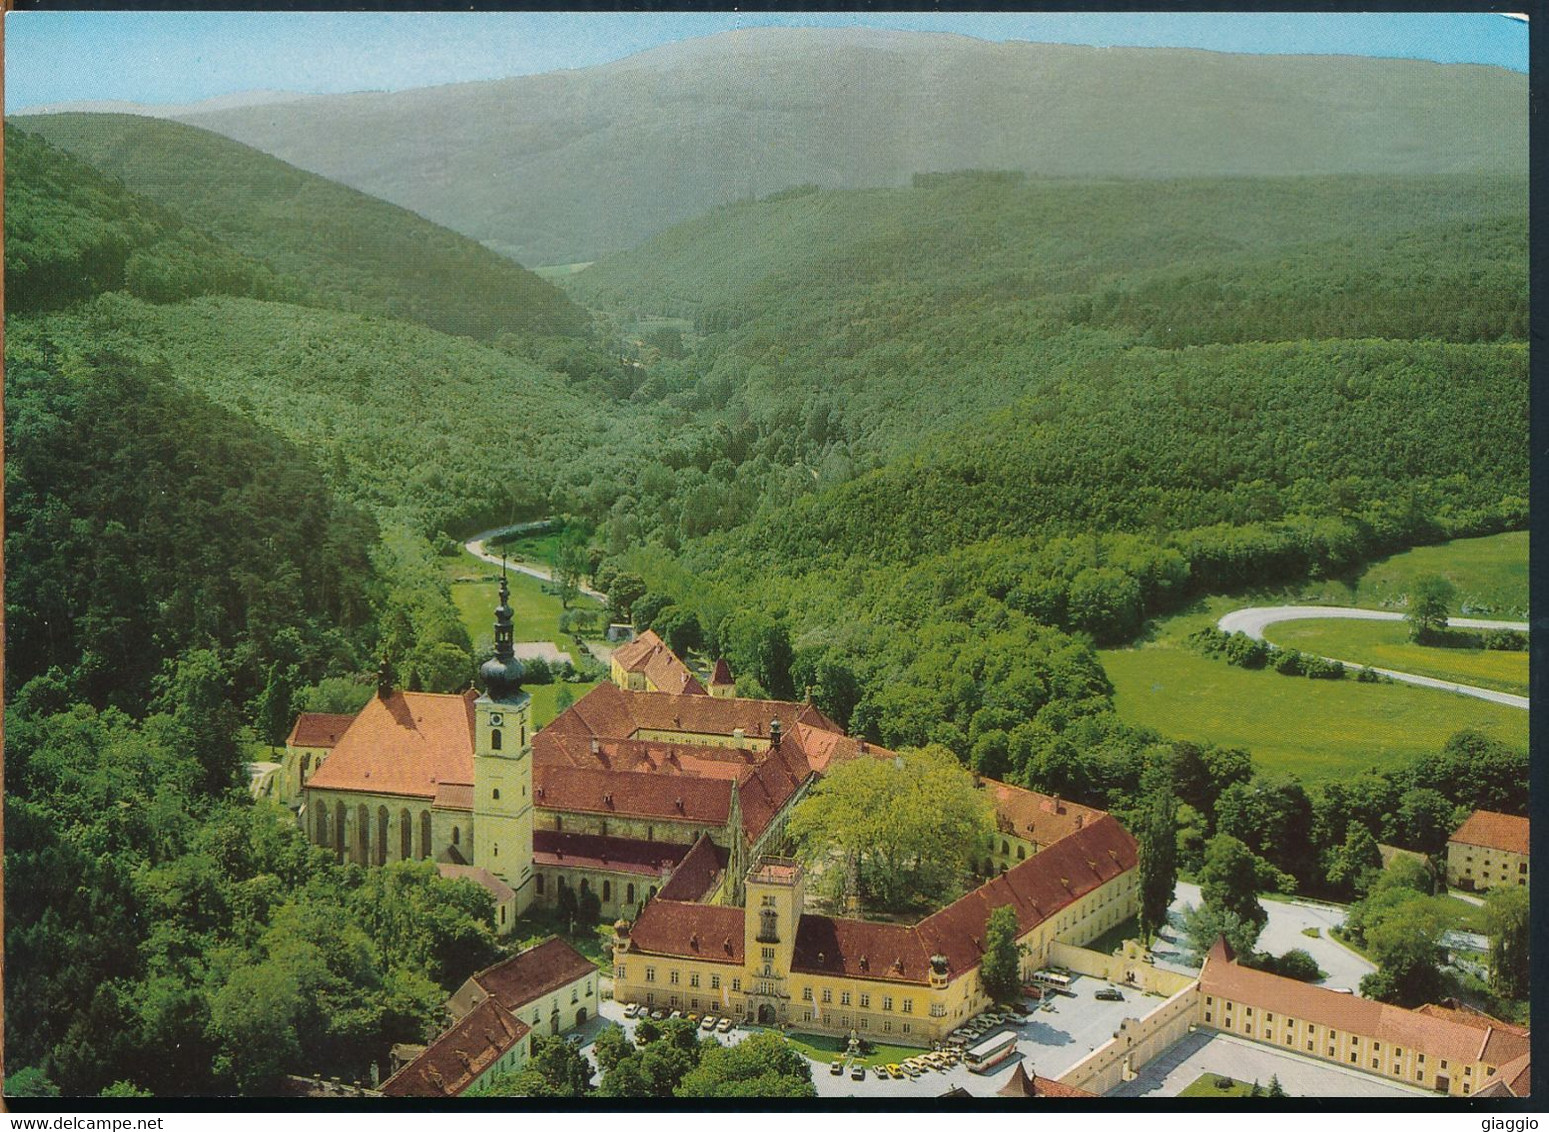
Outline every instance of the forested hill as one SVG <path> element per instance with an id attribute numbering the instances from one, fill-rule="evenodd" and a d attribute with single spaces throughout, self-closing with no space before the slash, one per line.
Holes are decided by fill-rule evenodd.
<path id="1" fill-rule="evenodd" d="M 1375 58 L 1239 55 L 1194 51 L 987 42 L 960 36 L 859 29 L 751 29 L 670 45 L 602 66 L 503 80 L 397 92 L 325 96 L 275 105 L 200 113 L 187 120 L 403 206 L 533 265 L 596 259 L 721 204 L 809 182 L 840 188 L 905 185 L 915 173 L 973 167 L 1019 169 L 1050 176 L 1187 177 L 1504 170 L 1526 164 L 1527 76 L 1495 68 Z"/>
<path id="2" fill-rule="evenodd" d="M 309 300 L 343 310 L 404 318 L 450 333 L 491 340 L 503 334 L 573 337 L 585 331 L 585 315 L 559 291 L 524 268 L 466 238 L 402 209 L 302 170 L 222 136 L 179 123 L 124 115 L 60 114 L 24 118 L 22 125 L 251 259 L 288 279 L 303 280 Z M 30 174 L 22 191 L 34 191 Z"/>
<path id="3" fill-rule="evenodd" d="M 164 302 L 217 293 L 256 297 L 304 299 L 308 290 L 299 280 L 278 277 L 266 264 L 235 251 L 185 223 L 177 214 L 127 190 L 121 183 L 26 132 L 9 127 L 4 131 L 6 307 L 13 314 L 60 308 L 105 291 L 124 289 L 151 302 Z"/>

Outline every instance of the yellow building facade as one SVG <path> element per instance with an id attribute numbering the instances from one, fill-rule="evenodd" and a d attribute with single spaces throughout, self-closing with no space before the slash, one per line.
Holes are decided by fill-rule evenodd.
<path id="1" fill-rule="evenodd" d="M 1449 886 L 1474 891 L 1507 886 L 1527 887 L 1529 883 L 1529 819 L 1491 811 L 1477 810 L 1470 816 L 1448 841 L 1446 873 Z"/>

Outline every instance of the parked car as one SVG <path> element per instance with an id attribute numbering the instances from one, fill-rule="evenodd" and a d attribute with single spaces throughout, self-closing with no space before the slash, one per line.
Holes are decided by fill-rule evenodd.
<path id="1" fill-rule="evenodd" d="M 713 1031 L 719 1019 L 715 1015 L 706 1014 L 700 1024 L 700 1028 L 705 1031 Z"/>
<path id="2" fill-rule="evenodd" d="M 579 1034 L 573 1033 L 567 1036 L 566 1040 L 569 1045 L 579 1048 L 584 1044 L 584 1038 Z"/>
<path id="3" fill-rule="evenodd" d="M 736 1025 L 734 1019 L 728 1016 L 722 1018 L 716 1027 L 716 1032 L 725 1033 L 732 1031 Z"/>
<path id="4" fill-rule="evenodd" d="M 626 1018 L 635 1018 L 640 1012 L 640 1008 L 638 1004 L 630 1003 L 625 1006 L 623 1013 Z"/>
<path id="5" fill-rule="evenodd" d="M 840 1059 L 834 1059 L 830 1065 L 830 1071 L 831 1075 L 842 1075 L 844 1071 L 844 1062 Z"/>
<path id="6" fill-rule="evenodd" d="M 667 1013 L 664 1009 L 658 1008 L 650 1012 L 650 1018 L 655 1021 L 663 1021 L 668 1017 Z"/>
<path id="7" fill-rule="evenodd" d="M 857 1063 L 851 1069 L 850 1077 L 854 1081 L 863 1081 L 866 1076 L 866 1069 L 864 1065 Z"/>
<path id="8" fill-rule="evenodd" d="M 1097 991 L 1094 996 L 1097 999 L 1107 1001 L 1125 1001 L 1124 996 L 1121 991 L 1116 988 L 1106 987 Z"/>
<path id="9" fill-rule="evenodd" d="M 889 1076 L 895 1079 L 903 1079 L 903 1073 L 901 1067 L 895 1063 L 888 1063 L 885 1068 Z"/>

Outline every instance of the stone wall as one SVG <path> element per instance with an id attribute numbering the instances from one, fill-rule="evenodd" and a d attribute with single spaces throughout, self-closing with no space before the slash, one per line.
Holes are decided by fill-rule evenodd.
<path id="1" fill-rule="evenodd" d="M 1188 1033 L 1197 1016 L 1200 995 L 1198 981 L 1192 981 L 1143 1018 L 1124 1018 L 1111 1041 L 1093 1051 L 1059 1078 L 1059 1082 L 1103 1095 L 1136 1075 L 1140 1069 L 1165 1051 Z"/>
<path id="2" fill-rule="evenodd" d="M 1145 953 L 1137 941 L 1126 941 L 1121 949 L 1110 955 L 1053 940 L 1049 946 L 1047 954 L 1048 963 L 1082 974 L 1134 987 L 1143 992 L 1156 992 L 1169 997 L 1195 981 L 1195 976 L 1159 968 L 1145 960 Z"/>

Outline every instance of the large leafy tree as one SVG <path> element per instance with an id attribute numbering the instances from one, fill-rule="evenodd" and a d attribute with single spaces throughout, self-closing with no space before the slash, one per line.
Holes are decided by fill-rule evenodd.
<path id="1" fill-rule="evenodd" d="M 544 1098 L 578 1098 L 594 1093 L 592 1067 L 578 1049 L 559 1036 L 535 1036 L 533 1040 L 532 1055 L 522 1069 L 497 1075 L 479 1086 L 475 1095 L 489 1096 Z"/>
<path id="2" fill-rule="evenodd" d="M 1526 887 L 1504 887 L 1491 892 L 1486 901 L 1485 910 L 1490 946 L 1490 963 L 1492 984 L 1498 993 L 1511 998 L 1526 998 L 1528 994 L 1530 970 L 1529 960 L 1530 942 L 1530 901 Z"/>
<path id="3" fill-rule="evenodd" d="M 894 760 L 858 759 L 836 766 L 793 812 L 787 829 L 805 860 L 850 880 L 854 894 L 868 909 L 900 911 L 938 905 L 958 893 L 984 838 L 993 831 L 990 801 L 971 776 L 946 749 L 934 746 L 900 753 Z"/>
<path id="4" fill-rule="evenodd" d="M 990 914 L 985 931 L 985 951 L 979 967 L 980 980 L 986 994 L 993 1000 L 999 1002 L 1013 999 L 1020 991 L 1020 949 L 1017 940 L 1019 926 L 1015 912 L 1010 906 L 1000 906 Z"/>
<path id="5" fill-rule="evenodd" d="M 1178 801 L 1169 784 L 1164 781 L 1155 784 L 1143 802 L 1136 831 L 1138 846 L 1138 882 L 1140 890 L 1138 925 L 1141 937 L 1149 940 L 1165 923 L 1177 880 Z"/>
<path id="6" fill-rule="evenodd" d="M 707 1042 L 697 1066 L 684 1076 L 673 1095 L 682 1098 L 805 1098 L 818 1096 L 811 1079 L 811 1063 L 777 1034 L 766 1030 L 730 1047 Z"/>
<path id="7" fill-rule="evenodd" d="M 1411 634 L 1415 639 L 1423 642 L 1444 631 L 1447 627 L 1451 604 L 1455 600 L 1456 590 L 1451 582 L 1439 575 L 1422 575 L 1414 580 L 1410 589 L 1405 616 L 1411 627 Z"/>
<path id="8" fill-rule="evenodd" d="M 1262 862 L 1241 841 L 1228 835 L 1217 835 L 1207 844 L 1204 866 L 1198 875 L 1204 906 L 1219 914 L 1232 914 L 1242 923 L 1244 931 L 1251 928 L 1254 942 L 1267 920 L 1267 914 L 1257 896 L 1261 884 Z M 1251 946 L 1236 948 L 1243 952 L 1251 950 Z"/>

